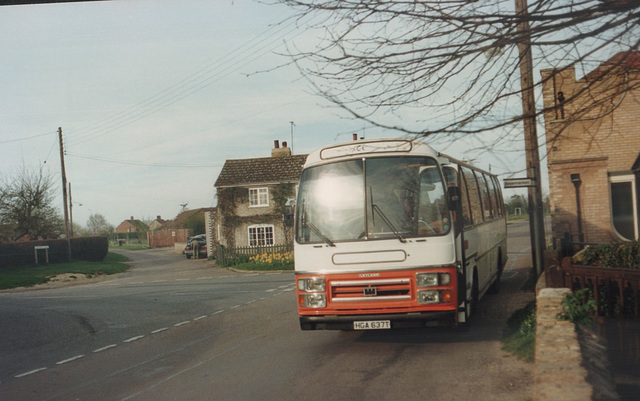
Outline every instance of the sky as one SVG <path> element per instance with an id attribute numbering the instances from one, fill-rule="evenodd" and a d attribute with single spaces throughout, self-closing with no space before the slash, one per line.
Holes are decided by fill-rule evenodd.
<path id="1" fill-rule="evenodd" d="M 282 5 L 267 5 L 251 0 L 117 0 L 109 1 L 0 7 L 0 178 L 14 177 L 24 168 L 32 170 L 42 167 L 57 183 L 55 205 L 62 212 L 62 185 L 58 128 L 62 129 L 67 181 L 72 185 L 73 221 L 83 227 L 91 214 L 102 214 L 114 227 L 126 219 L 174 218 L 184 207 L 191 209 L 216 206 L 214 183 L 226 159 L 269 157 L 275 140 L 288 142 L 294 154 L 305 154 L 325 145 L 351 140 L 353 133 L 370 138 L 404 136 L 399 133 L 373 127 L 353 119 L 316 94 L 285 53 L 294 45 L 313 46 L 317 34 L 305 28 L 305 21 L 290 20 L 293 11 Z M 497 154 L 473 151 L 491 142 L 491 138 L 472 138 L 438 143 L 433 147 L 458 158 L 466 159 L 503 177 L 524 176 L 524 140 L 510 152 Z"/>

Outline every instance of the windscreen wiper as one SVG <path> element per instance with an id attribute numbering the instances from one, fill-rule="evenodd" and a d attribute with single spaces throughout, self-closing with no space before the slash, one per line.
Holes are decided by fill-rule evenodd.
<path id="1" fill-rule="evenodd" d="M 303 200 L 302 207 L 301 215 L 302 225 L 309 228 L 317 235 L 327 244 L 332 247 L 336 246 L 334 242 L 329 239 L 320 229 L 306 219 L 306 200 Z"/>
<path id="2" fill-rule="evenodd" d="M 406 243 L 406 240 L 395 227 L 387 217 L 380 207 L 376 205 L 373 201 L 373 192 L 370 186 L 371 207 L 372 211 L 372 220 L 375 216 L 375 212 L 377 212 L 383 220 L 389 227 L 401 243 Z"/>

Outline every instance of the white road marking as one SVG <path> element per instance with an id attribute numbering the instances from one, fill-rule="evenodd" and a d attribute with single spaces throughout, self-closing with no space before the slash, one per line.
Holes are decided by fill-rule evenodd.
<path id="1" fill-rule="evenodd" d="M 178 279 L 174 280 L 176 281 L 189 281 L 192 279 L 188 278 L 180 278 Z"/>
<path id="2" fill-rule="evenodd" d="M 104 351 L 111 348 L 117 347 L 117 344 L 112 344 L 95 350 L 94 349 L 93 353 L 96 353 Z"/>
<path id="3" fill-rule="evenodd" d="M 211 315 L 216 315 L 224 312 L 226 310 L 219 310 L 215 312 Z"/>
<path id="4" fill-rule="evenodd" d="M 15 378 L 19 378 L 34 374 L 36 373 L 48 369 L 45 367 L 43 368 L 35 369 L 31 371 L 20 374 L 15 376 Z"/>
<path id="5" fill-rule="evenodd" d="M 193 321 L 197 321 L 203 319 L 207 317 L 207 315 L 204 315 L 197 317 L 193 319 Z"/>
<path id="6" fill-rule="evenodd" d="M 80 354 L 82 355 L 77 355 L 73 357 L 69 358 L 68 359 L 57 362 L 56 361 L 56 365 L 60 365 L 68 363 L 84 357 L 84 355 Z"/>
<path id="7" fill-rule="evenodd" d="M 136 341 L 140 339 L 146 337 L 143 335 L 138 335 L 140 336 L 136 336 L 123 341 L 125 343 L 132 343 L 130 342 Z"/>
<path id="8" fill-rule="evenodd" d="M 269 289 L 265 290 L 265 292 L 273 292 L 278 290 L 276 289 Z"/>
<path id="9" fill-rule="evenodd" d="M 230 308 L 231 309 L 235 309 L 241 306 L 240 304 L 236 305 L 235 305 Z"/>
<path id="10" fill-rule="evenodd" d="M 189 324 L 192 321 L 185 321 L 178 323 L 174 324 L 174 327 L 179 327 L 183 325 Z"/>
<path id="11" fill-rule="evenodd" d="M 151 334 L 156 334 L 169 329 L 168 327 L 164 327 L 159 329 L 158 329 L 151 332 Z"/>

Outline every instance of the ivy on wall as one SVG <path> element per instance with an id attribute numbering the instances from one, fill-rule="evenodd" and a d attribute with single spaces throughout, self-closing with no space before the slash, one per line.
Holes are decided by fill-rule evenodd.
<path id="1" fill-rule="evenodd" d="M 218 211 L 224 237 L 229 245 L 236 243 L 235 238 L 236 229 L 243 224 L 271 224 L 275 221 L 279 221 L 284 212 L 285 205 L 288 200 L 295 196 L 295 183 L 281 183 L 274 186 L 269 186 L 270 200 L 273 208 L 271 213 L 249 216 L 238 216 L 237 213 L 238 206 L 249 203 L 247 188 L 232 187 L 218 189 L 217 195 L 218 199 Z M 283 227 L 286 242 L 290 242 L 292 231 L 292 227 Z"/>

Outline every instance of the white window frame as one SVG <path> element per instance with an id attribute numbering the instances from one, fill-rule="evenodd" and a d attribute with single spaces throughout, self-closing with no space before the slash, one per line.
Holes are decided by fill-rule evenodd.
<path id="1" fill-rule="evenodd" d="M 275 245 L 275 226 L 270 224 L 255 224 L 257 225 L 252 225 L 247 228 L 248 239 L 248 243 L 249 247 L 271 246 Z M 252 244 L 252 230 L 256 230 L 255 234 L 256 238 L 256 243 Z M 270 238 L 270 243 L 268 243 L 269 236 L 266 234 L 269 229 L 271 233 Z M 260 237 L 262 233 L 262 239 Z"/>
<path id="2" fill-rule="evenodd" d="M 638 216 L 636 180 L 635 175 L 631 174 L 626 175 L 612 176 L 609 177 L 609 184 L 616 183 L 620 183 L 631 182 L 631 192 L 633 212 L 634 230 L 634 239 L 637 240 L 639 239 L 639 223 Z M 616 235 L 623 240 L 628 241 L 629 239 L 625 238 L 617 232 L 613 220 L 613 202 L 611 190 L 611 185 L 609 185 L 610 199 L 610 208 L 611 226 Z"/>
<path id="3" fill-rule="evenodd" d="M 258 188 L 249 188 L 249 207 L 269 207 L 269 191 L 268 187 L 260 187 Z"/>

